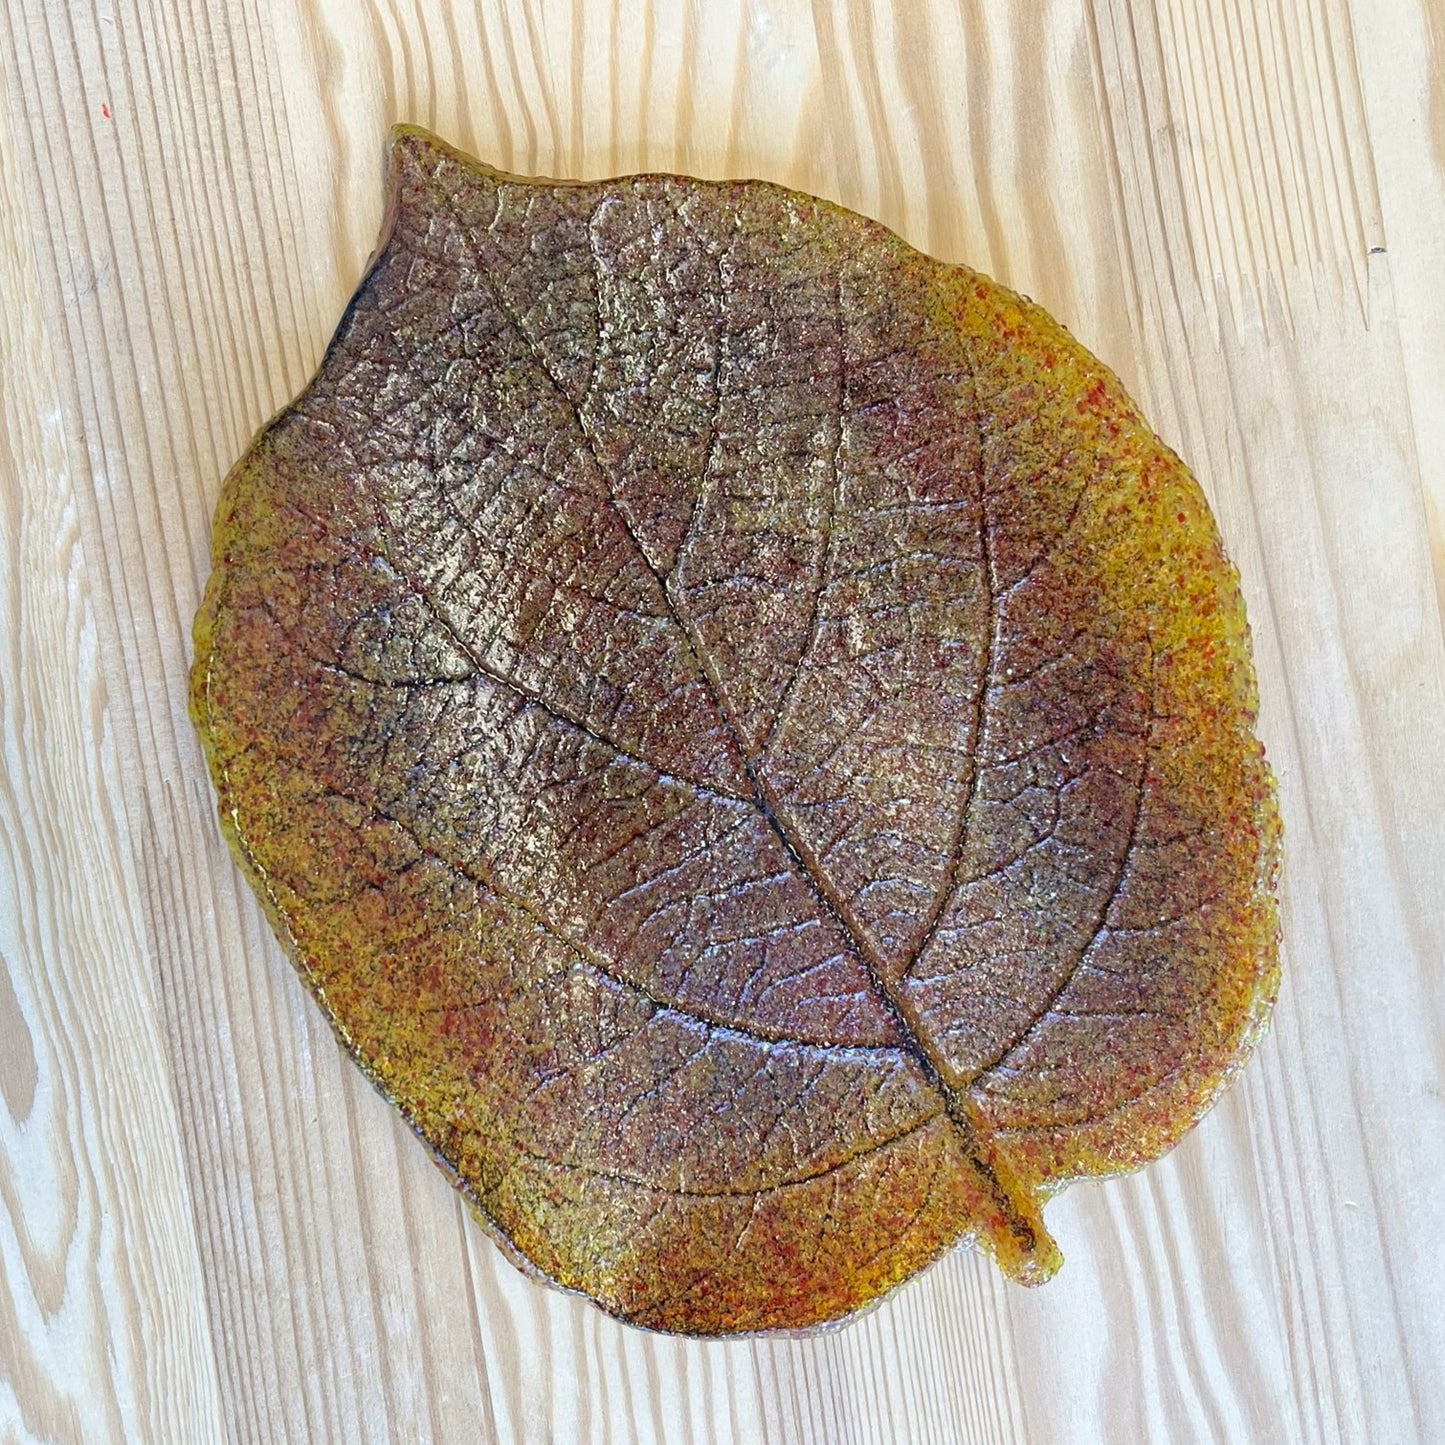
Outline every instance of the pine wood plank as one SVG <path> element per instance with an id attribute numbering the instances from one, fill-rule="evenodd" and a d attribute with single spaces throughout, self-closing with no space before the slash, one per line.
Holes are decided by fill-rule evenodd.
<path id="1" fill-rule="evenodd" d="M 7 1439 L 217 1439 L 223 1419 L 183 1150 L 134 860 L 122 824 L 124 762 L 113 735 L 101 640 L 77 519 L 73 484 L 79 460 L 68 436 L 38 297 L 38 270 L 49 258 L 32 251 L 8 124 L 0 114 L 0 543 L 0 750 L 0 1210 L 0 1435 Z"/>
<path id="2" fill-rule="evenodd" d="M 0 1349 L 0 1439 L 583 1441 L 1406 1441 L 1445 1438 L 1435 1372 L 1445 1352 L 1445 1282 L 1427 1267 L 1445 1230 L 1445 1100 L 1445 787 L 1443 611 L 1445 130 L 1429 81 L 1445 31 L 1439 0 L 1027 0 L 1015 5 L 778 0 L 586 5 L 580 0 L 184 0 L 86 10 L 51 0 L 7 0 L 0 18 L 0 581 L 4 780 L 0 791 Z M 1025 1295 L 961 1253 L 848 1329 L 812 1338 L 702 1344 L 643 1335 L 519 1276 L 471 1223 L 421 1150 L 341 1056 L 227 860 L 182 700 L 218 480 L 251 433 L 309 374 L 376 238 L 384 127 L 414 119 L 507 168 L 583 177 L 650 168 L 764 176 L 832 196 L 1036 296 L 1111 363 L 1202 478 L 1243 576 L 1258 646 L 1265 740 L 1281 780 L 1287 835 L 1285 995 L 1262 1053 L 1196 1134 L 1143 1176 L 1070 1190 L 1049 1208 L 1068 1263 L 1047 1289 Z"/>

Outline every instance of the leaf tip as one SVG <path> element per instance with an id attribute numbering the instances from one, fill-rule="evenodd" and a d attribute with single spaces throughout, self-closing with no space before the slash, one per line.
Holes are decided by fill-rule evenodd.
<path id="1" fill-rule="evenodd" d="M 396 123 L 390 128 L 387 144 L 387 168 L 392 179 L 399 182 L 407 178 L 428 179 L 435 174 L 439 163 L 458 154 L 437 136 L 423 127 L 410 123 Z"/>

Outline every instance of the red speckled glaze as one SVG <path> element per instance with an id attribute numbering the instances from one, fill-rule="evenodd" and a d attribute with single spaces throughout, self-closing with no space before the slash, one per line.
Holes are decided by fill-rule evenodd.
<path id="1" fill-rule="evenodd" d="M 488 1227 L 539 1274 L 651 1328 L 709 1334 L 814 1326 L 857 1310 L 964 1238 L 979 1241 L 1012 1277 L 1035 1282 L 1058 1267 L 1041 1202 L 1067 1179 L 1126 1170 L 1163 1153 L 1196 1120 L 1260 1035 L 1277 985 L 1273 784 L 1252 731 L 1256 701 L 1239 590 L 1198 487 L 1105 370 L 1039 309 L 973 272 L 933 261 L 854 213 L 775 186 L 648 176 L 577 186 L 503 176 L 409 128 L 393 135 L 388 233 L 313 382 L 259 437 L 228 477 L 215 518 L 214 571 L 196 624 L 192 703 L 235 852 L 340 1038 L 453 1174 Z"/>

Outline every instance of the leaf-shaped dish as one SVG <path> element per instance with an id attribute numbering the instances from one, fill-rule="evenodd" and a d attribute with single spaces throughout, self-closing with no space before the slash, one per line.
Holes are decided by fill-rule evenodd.
<path id="1" fill-rule="evenodd" d="M 980 1241 L 1013 1278 L 1038 1281 L 1058 1266 L 1040 1204 L 1067 1179 L 1119 1172 L 1161 1155 L 1196 1120 L 1260 1035 L 1277 985 L 1273 784 L 1254 736 L 1255 691 L 1240 593 L 1199 488 L 1103 368 L 1038 308 L 968 269 L 936 263 L 855 213 L 772 185 L 644 176 L 579 186 L 500 175 L 412 128 L 397 129 L 391 144 L 391 202 L 384 241 L 311 385 L 265 429 L 227 478 L 215 520 L 214 569 L 196 625 L 192 704 L 234 850 L 311 989 L 360 1064 L 450 1170 L 488 1228 L 534 1271 L 641 1325 L 698 1334 L 808 1327 L 855 1311 L 966 1237 Z"/>

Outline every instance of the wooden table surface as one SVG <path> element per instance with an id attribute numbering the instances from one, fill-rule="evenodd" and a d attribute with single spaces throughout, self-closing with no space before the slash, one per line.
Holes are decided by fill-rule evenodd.
<path id="1" fill-rule="evenodd" d="M 1039 1442 L 1445 1441 L 1445 746 L 1445 7 L 1436 0 L 718 0 L 172 0 L 5 0 L 0 6 L 0 1248 L 0 1441 Z M 1071 1189 L 1049 1208 L 1067 1264 L 1036 1292 L 1005 1285 L 987 1261 L 959 1252 L 852 1326 L 822 1336 L 701 1343 L 646 1335 L 521 1277 L 471 1221 L 439 1172 L 335 1045 L 226 854 L 184 699 L 190 637 L 219 479 L 253 432 L 310 374 L 378 233 L 385 128 L 412 119 L 505 168 L 587 178 L 645 168 L 767 177 L 835 198 L 1037 297 L 1112 365 L 1200 476 L 1244 580 L 1286 830 L 1283 993 L 1270 1036 L 1234 1088 L 1174 1155 L 1138 1176 Z"/>

